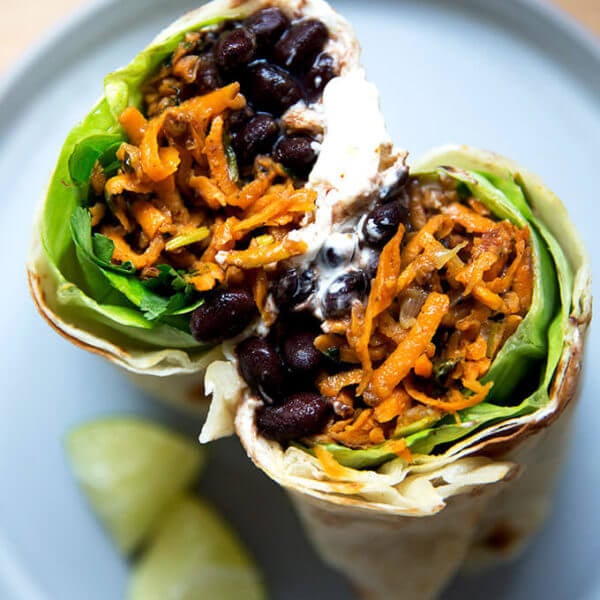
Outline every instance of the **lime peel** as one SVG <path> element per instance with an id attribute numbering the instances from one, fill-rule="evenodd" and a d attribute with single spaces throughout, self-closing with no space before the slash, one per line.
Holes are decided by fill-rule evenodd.
<path id="1" fill-rule="evenodd" d="M 264 600 L 267 596 L 260 572 L 252 559 L 232 529 L 211 505 L 199 498 L 184 495 L 174 503 L 157 528 L 156 533 L 133 573 L 130 584 L 128 600 L 196 600 L 200 598 L 217 598 L 221 600 Z"/>
<path id="2" fill-rule="evenodd" d="M 66 447 L 75 477 L 93 508 L 122 552 L 128 555 L 145 542 L 162 513 L 183 490 L 187 489 L 198 476 L 206 460 L 206 452 L 199 445 L 183 436 L 154 423 L 135 418 L 109 418 L 90 422 L 73 429 L 66 438 Z"/>

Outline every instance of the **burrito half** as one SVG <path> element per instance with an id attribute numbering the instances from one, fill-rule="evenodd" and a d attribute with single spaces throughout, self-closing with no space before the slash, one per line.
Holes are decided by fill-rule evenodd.
<path id="1" fill-rule="evenodd" d="M 367 206 L 361 218 L 341 216 L 334 232 L 307 269 L 319 271 L 322 284 L 302 306 L 285 305 L 268 336 L 246 339 L 230 352 L 230 362 L 217 362 L 208 369 L 206 380 L 215 397 L 200 440 L 207 441 L 235 428 L 252 461 L 289 492 L 322 558 L 348 576 L 366 598 L 433 598 L 468 557 L 480 563 L 513 555 L 544 520 L 567 438 L 572 403 L 580 374 L 584 337 L 591 313 L 589 260 L 561 202 L 535 176 L 498 155 L 464 147 L 438 149 L 416 163 L 401 191 Z M 360 263 L 368 253 L 374 260 L 371 272 Z"/>
<path id="2" fill-rule="evenodd" d="M 404 170 L 402 156 L 392 156 L 372 85 L 368 84 L 359 65 L 359 48 L 351 27 L 322 0 L 216 0 L 186 15 L 166 29 L 126 67 L 107 76 L 102 99 L 67 137 L 38 216 L 28 271 L 33 300 L 48 323 L 72 342 L 103 356 L 130 373 L 148 392 L 184 405 L 203 399 L 201 377 L 207 364 L 220 356 L 220 342 L 269 325 L 273 318 L 266 292 L 280 262 L 305 254 L 328 232 L 328 207 L 362 191 L 360 185 L 384 185 L 390 173 Z M 299 293 L 310 290 L 311 280 L 302 280 Z M 299 229 L 311 230 L 300 239 L 296 234 Z"/>

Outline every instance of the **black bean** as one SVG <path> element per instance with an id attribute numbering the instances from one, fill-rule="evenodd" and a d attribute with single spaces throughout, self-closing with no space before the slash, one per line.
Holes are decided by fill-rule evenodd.
<path id="1" fill-rule="evenodd" d="M 279 8 L 271 7 L 259 11 L 245 20 L 244 24 L 249 30 L 253 32 L 256 38 L 258 46 L 262 48 L 273 46 L 281 36 L 289 24 L 289 20 L 283 12 Z"/>
<path id="2" fill-rule="evenodd" d="M 248 81 L 248 86 L 246 91 L 258 109 L 276 115 L 280 115 L 288 108 L 300 100 L 302 96 L 301 88 L 289 73 L 279 67 L 263 62 L 250 65 Z"/>
<path id="3" fill-rule="evenodd" d="M 305 19 L 294 24 L 285 32 L 275 46 L 274 53 L 274 57 L 276 62 L 294 72 L 300 72 L 310 66 L 316 56 L 323 48 L 328 38 L 328 33 L 327 29 L 323 23 L 315 19 Z"/>
<path id="4" fill-rule="evenodd" d="M 400 224 L 407 218 L 407 209 L 400 202 L 395 201 L 375 207 L 368 215 L 363 224 L 362 231 L 365 241 L 369 244 L 376 247 L 380 247 L 386 244 L 396 233 Z"/>
<path id="5" fill-rule="evenodd" d="M 323 306 L 325 314 L 327 318 L 337 318 L 345 316 L 350 312 L 352 301 L 357 299 L 362 300 L 368 290 L 369 282 L 364 272 L 356 270 L 352 270 L 345 273 L 333 281 L 327 290 L 323 300 Z"/>
<path id="6" fill-rule="evenodd" d="M 396 181 L 385 191 L 381 202 L 389 202 L 393 200 L 398 200 L 403 201 L 407 206 L 408 202 L 403 196 L 405 196 L 404 191 L 409 178 L 409 171 L 407 167 L 402 167 L 397 170 L 396 175 Z"/>
<path id="7" fill-rule="evenodd" d="M 325 398 L 316 394 L 307 392 L 290 395 L 281 406 L 265 406 L 257 411 L 256 425 L 260 433 L 266 437 L 281 442 L 288 441 L 315 434 L 323 430 L 331 412 L 331 406 Z"/>
<path id="8" fill-rule="evenodd" d="M 279 134 L 279 125 L 275 119 L 267 115 L 257 115 L 248 122 L 238 134 L 235 145 L 238 156 L 242 162 L 248 162 L 254 159 L 257 154 L 269 151 Z"/>
<path id="9" fill-rule="evenodd" d="M 321 251 L 321 262 L 327 267 L 334 268 L 351 262 L 356 249 L 355 237 L 350 234 L 338 233 L 334 233 L 329 236 L 328 240 L 324 245 Z"/>
<path id="10" fill-rule="evenodd" d="M 320 365 L 323 357 L 322 353 L 315 347 L 314 343 L 316 336 L 314 333 L 306 332 L 298 332 L 290 335 L 284 342 L 282 346 L 284 360 L 294 374 L 309 374 L 314 372 Z"/>
<path id="11" fill-rule="evenodd" d="M 275 349 L 267 340 L 253 336 L 239 344 L 235 350 L 238 357 L 240 370 L 245 381 L 252 390 L 260 395 L 267 403 L 273 403 L 282 396 L 285 383 L 285 368 L 279 355 Z"/>
<path id="12" fill-rule="evenodd" d="M 255 115 L 254 111 L 248 105 L 242 109 L 236 111 L 232 111 L 229 116 L 229 127 L 230 131 L 238 131 L 248 123 Z"/>
<path id="13" fill-rule="evenodd" d="M 221 86 L 221 81 L 213 54 L 204 54 L 199 57 L 199 63 L 195 80 L 195 87 L 196 85 L 198 95 L 200 95 L 216 89 Z"/>
<path id="14" fill-rule="evenodd" d="M 284 137 L 279 140 L 274 150 L 273 155 L 274 159 L 290 169 L 299 173 L 305 173 L 310 170 L 317 158 L 317 152 L 314 146 L 314 142 L 310 137 L 303 135 L 298 135 L 290 137 Z"/>
<path id="15" fill-rule="evenodd" d="M 326 53 L 321 53 L 316 59 L 311 68 L 308 72 L 305 78 L 305 83 L 306 87 L 313 95 L 322 91 L 327 83 L 337 75 L 335 64 L 333 57 Z"/>
<path id="16" fill-rule="evenodd" d="M 335 267 L 343 265 L 345 263 L 349 262 L 349 258 L 347 254 L 340 251 L 340 249 L 333 246 L 327 245 L 322 249 L 321 254 L 323 264 L 328 267 Z"/>
<path id="17" fill-rule="evenodd" d="M 303 271 L 300 275 L 295 267 L 286 271 L 278 278 L 274 292 L 275 301 L 279 307 L 291 307 L 299 304 L 305 301 L 314 290 L 317 278 L 316 273 L 312 270 Z"/>
<path id="18" fill-rule="evenodd" d="M 236 336 L 243 331 L 258 314 L 258 311 L 251 292 L 244 289 L 230 289 L 217 291 L 207 295 L 205 302 L 192 313 L 190 323 L 192 335 L 197 341 L 207 343 L 219 343 L 226 339 Z"/>
<path id="19" fill-rule="evenodd" d="M 224 32 L 220 37 L 215 48 L 215 54 L 218 65 L 225 70 L 231 70 L 246 64 L 252 60 L 256 51 L 256 39 L 253 33 L 247 29 L 243 28 L 238 28 L 233 30 Z"/>

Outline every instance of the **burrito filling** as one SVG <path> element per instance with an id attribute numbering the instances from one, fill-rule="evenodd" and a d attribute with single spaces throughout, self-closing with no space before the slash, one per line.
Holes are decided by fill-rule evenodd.
<path id="1" fill-rule="evenodd" d="M 275 317 L 266 303 L 269 277 L 280 262 L 305 252 L 306 244 L 288 234 L 312 220 L 317 193 L 305 184 L 318 155 L 322 131 L 306 131 L 300 118 L 290 117 L 290 107 L 309 108 L 320 100 L 324 87 L 339 71 L 333 56 L 325 51 L 331 40 L 327 27 L 315 18 L 290 19 L 278 8 L 265 8 L 242 20 L 229 20 L 201 31 L 188 32 L 172 54 L 142 86 L 140 107 L 129 105 L 118 117 L 125 135 L 89 137 L 76 148 L 69 163 L 73 180 L 84 187 L 85 202 L 72 214 L 71 232 L 79 252 L 99 266 L 115 292 L 123 294 L 117 302 L 138 307 L 149 322 L 162 322 L 191 332 L 197 342 L 213 344 L 238 335 L 261 315 L 261 322 L 270 325 Z"/>
<path id="2" fill-rule="evenodd" d="M 266 438 L 307 448 L 325 461 L 331 454 L 347 465 L 371 466 L 401 454 L 410 460 L 410 448 L 428 454 L 439 444 L 455 441 L 487 422 L 535 410 L 535 403 L 519 404 L 537 389 L 544 372 L 547 328 L 556 310 L 556 278 L 549 254 L 538 232 L 483 175 L 449 168 L 414 176 L 365 210 L 342 217 L 312 264 L 279 265 L 280 275 L 270 287 L 280 313 L 268 336 L 246 339 L 235 348 L 240 371 L 251 391 L 264 401 L 256 412 L 256 429 Z"/>

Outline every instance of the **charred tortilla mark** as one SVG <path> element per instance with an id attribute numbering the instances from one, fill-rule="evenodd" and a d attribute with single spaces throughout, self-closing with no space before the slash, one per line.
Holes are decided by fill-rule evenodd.
<path id="1" fill-rule="evenodd" d="M 490 531 L 484 539 L 483 542 L 487 549 L 502 554 L 509 554 L 519 544 L 523 537 L 519 531 L 508 523 L 499 523 Z"/>

